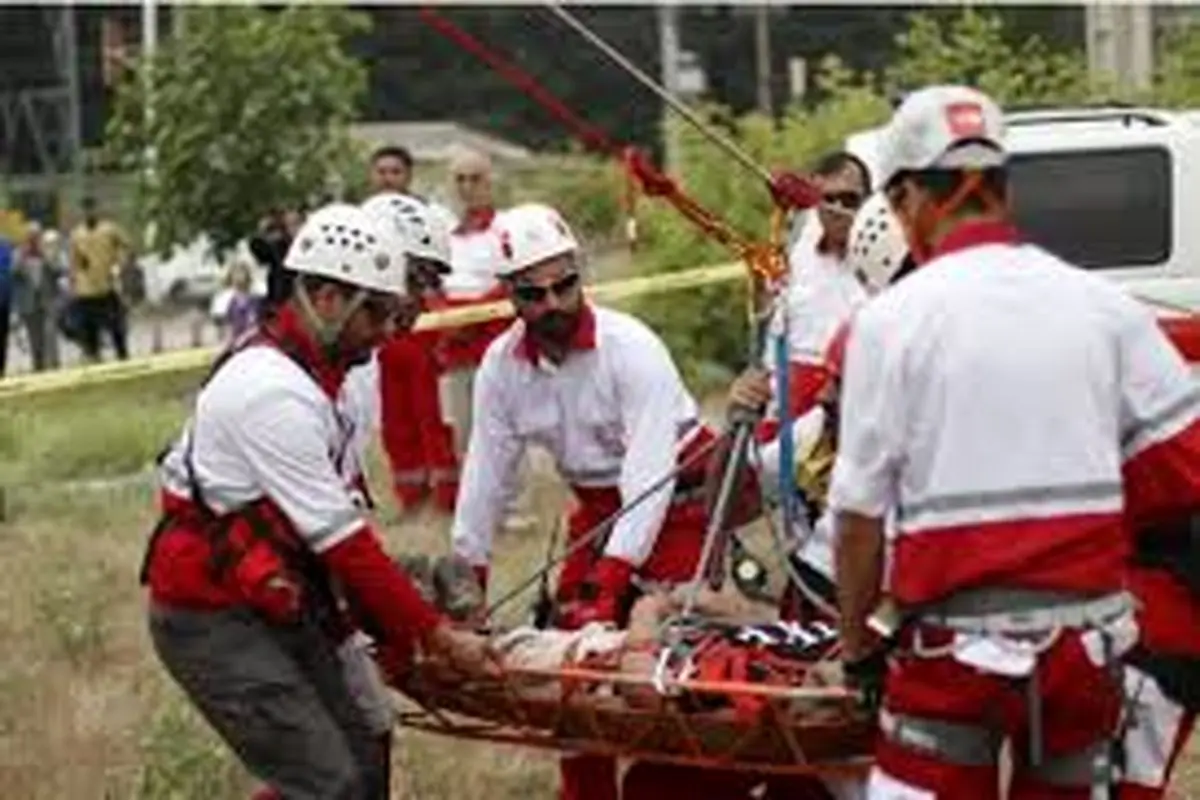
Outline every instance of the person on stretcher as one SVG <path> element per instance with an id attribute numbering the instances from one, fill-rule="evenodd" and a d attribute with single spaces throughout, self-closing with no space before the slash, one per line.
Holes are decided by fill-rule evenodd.
<path id="1" fill-rule="evenodd" d="M 541 629 L 524 626 L 478 638 L 486 640 L 504 672 L 521 674 L 510 686 L 526 701 L 556 703 L 564 700 L 565 672 L 576 669 L 622 676 L 621 683 L 575 683 L 571 703 L 595 703 L 598 708 L 620 704 L 650 712 L 671 703 L 674 710 L 728 714 L 754 725 L 766 701 L 736 692 L 734 684 L 763 683 L 783 688 L 837 686 L 843 682 L 835 660 L 836 628 L 825 622 L 800 623 L 779 620 L 775 607 L 735 595 L 701 590 L 694 605 L 693 624 L 685 630 L 683 657 L 670 660 L 667 678 L 731 686 L 730 692 L 659 692 L 651 679 L 660 673 L 660 658 L 668 643 L 663 624 L 678 617 L 686 590 L 679 588 L 670 593 L 648 593 L 634 604 L 627 629 L 619 630 L 608 623 L 591 623 L 578 630 Z M 648 800 L 659 796 L 665 778 L 686 794 L 721 800 L 788 798 L 792 800 L 855 800 L 861 797 L 861 781 L 856 778 L 800 775 L 768 777 L 748 772 L 675 766 L 654 762 L 636 762 L 626 771 L 622 783 L 622 800 Z M 484 599 L 468 563 L 454 557 L 428 558 L 407 556 L 397 559 L 430 603 L 464 625 L 480 617 Z M 790 699 L 787 708 L 798 716 L 810 711 L 805 699 Z M 403 693 L 407 684 L 402 669 L 393 671 L 392 683 Z"/>
<path id="2" fill-rule="evenodd" d="M 813 685 L 834 685 L 839 677 L 819 664 L 836 643 L 836 630 L 824 621 L 806 625 L 779 621 L 772 607 L 736 596 L 701 590 L 694 607 L 694 620 L 684 637 L 691 655 L 691 663 L 671 662 L 671 675 L 698 680 L 782 683 L 810 671 Z M 608 623 L 592 623 L 576 630 L 540 629 L 527 625 L 491 635 L 476 634 L 487 641 L 503 670 L 552 673 L 557 670 L 576 667 L 613 671 L 629 677 L 655 675 L 664 643 L 664 624 L 682 611 L 685 588 L 678 588 L 672 592 L 646 594 L 634 604 L 627 629 L 620 630 Z M 396 560 L 407 570 L 426 599 L 452 618 L 465 623 L 479 617 L 484 599 L 469 564 L 459 558 L 402 556 Z M 545 682 L 522 681 L 522 692 L 528 692 L 529 699 L 554 699 L 562 692 L 561 680 L 549 676 Z M 639 685 L 622 689 L 622 699 L 635 704 L 657 703 L 661 699 L 651 687 Z M 729 672 L 738 650 L 754 655 L 749 659 L 735 659 L 750 666 L 745 675 Z"/>

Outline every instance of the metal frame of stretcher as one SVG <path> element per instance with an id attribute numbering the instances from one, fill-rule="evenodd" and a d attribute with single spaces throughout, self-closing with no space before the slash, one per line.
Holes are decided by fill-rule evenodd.
<path id="1" fill-rule="evenodd" d="M 552 670 L 512 670 L 493 680 L 465 680 L 443 666 L 427 663 L 418 664 L 401 689 L 418 707 L 397 709 L 399 725 L 445 736 L 558 751 L 777 775 L 863 776 L 870 765 L 875 722 L 857 706 L 856 694 L 837 686 L 778 686 L 754 683 L 681 680 L 657 681 L 652 677 L 575 667 Z M 640 688 L 657 694 L 664 701 L 655 708 L 640 708 L 615 695 L 618 688 Z M 522 682 L 541 687 L 557 680 L 563 689 L 557 698 L 522 696 Z M 679 701 L 686 698 L 724 698 L 725 706 L 714 710 L 686 710 Z M 748 715 L 732 708 L 738 698 L 755 700 L 754 714 Z"/>

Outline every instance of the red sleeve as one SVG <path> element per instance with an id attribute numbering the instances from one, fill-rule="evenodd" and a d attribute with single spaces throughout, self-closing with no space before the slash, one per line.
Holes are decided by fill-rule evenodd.
<path id="1" fill-rule="evenodd" d="M 830 377 L 830 372 L 826 367 L 814 364 L 792 363 L 789 367 L 788 388 L 789 400 L 788 407 L 790 419 L 794 419 L 806 413 L 816 406 Z"/>
<path id="2" fill-rule="evenodd" d="M 1121 368 L 1123 473 L 1127 511 L 1136 528 L 1200 508 L 1200 389 L 1180 353 L 1180 341 L 1164 335 L 1162 321 L 1157 326 L 1153 317 L 1139 307 L 1120 330 L 1119 351 Z"/>
<path id="3" fill-rule="evenodd" d="M 423 637 L 440 623 L 442 617 L 421 596 L 407 575 L 394 564 L 383 551 L 375 534 L 368 526 L 323 553 L 322 558 L 334 574 L 344 585 L 361 608 L 382 631 L 387 640 L 404 642 Z"/>
<path id="4" fill-rule="evenodd" d="M 1127 513 L 1136 529 L 1200 507 L 1200 418 L 1169 438 L 1150 445 L 1139 451 L 1125 462 L 1123 472 Z"/>
<path id="5" fill-rule="evenodd" d="M 1200 316 L 1193 317 L 1163 318 L 1158 320 L 1159 326 L 1186 361 L 1195 364 L 1200 361 Z"/>

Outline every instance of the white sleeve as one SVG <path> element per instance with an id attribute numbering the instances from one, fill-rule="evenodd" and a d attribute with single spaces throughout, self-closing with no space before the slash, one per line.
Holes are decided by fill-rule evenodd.
<path id="1" fill-rule="evenodd" d="M 326 431 L 329 410 L 315 405 L 319 401 L 294 393 L 276 394 L 246 406 L 237 419 L 234 440 L 265 495 L 276 503 L 314 552 L 322 553 L 361 529 L 365 521 L 330 455 Z"/>
<path id="2" fill-rule="evenodd" d="M 524 445 L 517 435 L 504 408 L 501 376 L 494 367 L 495 362 L 486 357 L 476 377 L 472 401 L 472 425 L 451 534 L 453 551 L 473 565 L 487 565 L 490 561 L 492 541 L 506 511 L 517 490 L 516 479 Z"/>
<path id="3" fill-rule="evenodd" d="M 623 507 L 627 505 L 676 469 L 679 437 L 679 412 L 681 395 L 686 393 L 677 370 L 664 344 L 650 333 L 638 347 L 631 348 L 619 370 L 619 393 L 626 446 L 618 486 Z M 675 487 L 675 479 L 664 482 L 660 489 L 628 511 L 616 522 L 605 551 L 606 555 L 640 566 L 651 554 L 670 506 Z"/>
<path id="4" fill-rule="evenodd" d="M 1124 456 L 1127 461 L 1155 444 L 1167 441 L 1194 422 L 1200 409 L 1200 390 L 1182 356 L 1159 327 L 1152 313 L 1137 301 L 1124 302 L 1124 317 L 1120 333 L 1121 399 L 1121 435 Z"/>
<path id="5" fill-rule="evenodd" d="M 903 388 L 900 382 L 898 346 L 887 347 L 886 319 L 868 307 L 854 322 L 848 338 L 840 403 L 838 446 L 830 488 L 828 504 L 831 509 L 858 513 L 866 516 L 881 517 L 898 503 L 898 474 L 903 438 Z"/>

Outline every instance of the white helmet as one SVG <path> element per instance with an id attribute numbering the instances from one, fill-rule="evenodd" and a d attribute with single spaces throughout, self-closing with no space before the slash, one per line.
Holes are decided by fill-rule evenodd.
<path id="1" fill-rule="evenodd" d="M 412 196 L 394 192 L 385 192 L 373 196 L 361 204 L 361 208 L 370 215 L 393 227 L 396 233 L 403 243 L 403 251 L 413 257 L 427 259 L 442 265 L 449 271 L 451 258 L 450 241 L 450 228 L 444 215 L 437 213 L 432 205 Z"/>
<path id="2" fill-rule="evenodd" d="M 306 218 L 288 250 L 284 263 L 286 267 L 299 273 L 321 276 L 373 291 L 401 295 L 406 295 L 406 263 L 398 254 L 403 252 L 403 246 L 393 230 L 358 207 L 343 203 L 332 203 L 315 211 Z"/>
<path id="3" fill-rule="evenodd" d="M 885 187 L 899 172 L 935 169 L 983 169 L 1000 166 L 1005 162 L 1005 127 L 1002 111 L 995 101 L 976 89 L 964 86 L 933 86 L 916 91 L 904 99 L 886 129 L 881 147 L 881 173 L 879 185 Z"/>
<path id="4" fill-rule="evenodd" d="M 884 193 L 876 191 L 861 207 L 854 218 L 848 236 L 845 266 L 862 279 L 871 293 L 877 293 L 887 287 L 903 264 L 910 249 L 905 234 Z"/>
<path id="5" fill-rule="evenodd" d="M 579 251 L 580 245 L 573 232 L 556 210 L 543 204 L 527 203 L 507 210 L 498 215 L 495 224 L 499 241 L 500 256 L 497 260 L 496 277 L 508 277 L 529 267 L 555 257 Z"/>

